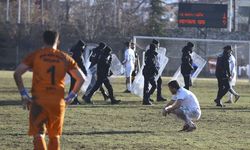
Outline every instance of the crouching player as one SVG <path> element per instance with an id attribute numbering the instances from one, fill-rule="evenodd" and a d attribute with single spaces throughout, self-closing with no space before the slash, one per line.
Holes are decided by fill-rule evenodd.
<path id="1" fill-rule="evenodd" d="M 51 31 L 45 31 L 43 35 L 44 47 L 33 52 L 26 57 L 23 61 L 16 69 L 14 74 L 14 78 L 22 98 L 22 102 L 24 107 L 29 109 L 29 135 L 34 137 L 33 141 L 35 150 L 46 150 L 47 146 L 45 140 L 45 133 L 47 133 L 49 137 L 48 150 L 60 150 L 60 136 L 62 132 L 65 110 L 65 105 L 71 103 L 76 97 L 78 92 L 84 81 L 84 76 L 82 72 L 79 68 L 74 60 L 69 56 L 65 53 L 57 49 L 57 46 L 59 42 L 59 36 L 57 32 Z M 33 70 L 32 91 L 32 99 L 29 95 L 25 88 L 24 89 L 22 75 L 29 70 Z M 74 77 L 76 81 L 74 86 L 68 96 L 64 100 L 64 90 L 65 86 L 64 79 L 66 72 L 68 72 Z"/>
<path id="2" fill-rule="evenodd" d="M 168 114 L 172 113 L 185 122 L 185 123 L 182 130 L 179 131 L 192 131 L 196 129 L 196 126 L 192 120 L 197 120 L 200 118 L 201 114 L 199 103 L 195 95 L 190 91 L 183 88 L 179 86 L 178 82 L 175 80 L 171 81 L 168 84 L 169 89 L 173 96 L 172 95 L 172 100 L 164 107 L 163 111 L 163 115 L 165 116 Z"/>

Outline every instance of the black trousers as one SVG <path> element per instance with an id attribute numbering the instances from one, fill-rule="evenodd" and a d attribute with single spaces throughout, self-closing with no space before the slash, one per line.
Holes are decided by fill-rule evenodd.
<path id="1" fill-rule="evenodd" d="M 109 96 L 112 102 L 114 99 L 113 90 L 112 85 L 111 85 L 109 80 L 108 77 L 97 77 L 97 80 L 94 86 L 91 90 L 90 93 L 87 95 L 90 99 L 96 91 L 100 88 L 102 84 L 104 84 L 108 91 L 109 95 Z"/>
<path id="2" fill-rule="evenodd" d="M 163 95 L 161 95 L 162 86 L 162 82 L 161 75 L 157 81 L 157 98 L 159 98 Z"/>
<path id="3" fill-rule="evenodd" d="M 70 81 L 71 79 L 70 84 L 69 93 L 72 91 L 76 82 L 76 81 L 71 74 L 69 74 L 70 76 Z M 72 103 L 79 103 L 77 96 L 73 101 Z"/>
<path id="4" fill-rule="evenodd" d="M 184 88 L 188 90 L 189 90 L 189 87 L 192 86 L 191 75 L 192 74 L 184 74 L 186 75 L 182 74 L 184 78 L 184 82 L 185 84 Z"/>
<path id="5" fill-rule="evenodd" d="M 225 78 L 217 78 L 218 83 L 218 87 L 217 98 L 216 98 L 218 101 L 222 99 L 222 98 L 230 89 L 229 79 Z"/>
<path id="6" fill-rule="evenodd" d="M 144 76 L 144 84 L 143 97 L 143 101 L 145 102 L 149 102 L 150 96 L 151 95 L 152 95 L 156 88 L 156 84 L 155 79 L 154 77 L 150 77 Z M 151 88 L 149 91 L 149 83 L 150 83 L 152 87 Z"/>

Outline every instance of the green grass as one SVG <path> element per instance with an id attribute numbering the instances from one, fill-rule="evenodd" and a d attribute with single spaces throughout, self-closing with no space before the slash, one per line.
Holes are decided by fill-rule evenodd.
<path id="1" fill-rule="evenodd" d="M 139 149 L 143 150 L 162 149 L 187 149 L 191 150 L 196 149 L 216 149 L 220 150 L 229 149 L 235 150 L 250 149 L 250 104 L 249 100 L 250 94 L 250 83 L 246 80 L 240 80 L 237 84 L 236 89 L 241 95 L 240 100 L 235 104 L 228 105 L 224 108 L 217 108 L 213 102 L 217 91 L 217 84 L 215 79 L 200 79 L 196 81 L 191 89 L 196 95 L 200 102 L 202 113 L 201 119 L 197 122 L 198 130 L 189 133 L 183 132 L 176 132 L 182 128 L 183 123 L 172 116 L 165 117 L 161 116 L 161 111 L 164 104 L 155 102 L 155 106 L 141 106 L 141 98 L 123 92 L 125 88 L 124 78 L 111 78 L 116 97 L 122 100 L 122 104 L 113 106 L 102 100 L 99 91 L 93 98 L 95 105 L 91 106 L 87 105 L 69 106 L 66 112 L 63 134 L 61 141 L 61 146 L 63 150 L 98 149 Z M 1 71 L 0 76 L 0 149 L 5 150 L 13 149 L 17 150 L 32 149 L 32 137 L 27 136 L 28 124 L 28 112 L 21 109 L 20 102 L 20 98 L 12 76 L 13 72 Z M 168 78 L 163 78 L 163 95 L 169 99 L 171 97 L 167 87 Z M 31 81 L 31 73 L 24 76 L 26 87 L 30 87 Z"/>

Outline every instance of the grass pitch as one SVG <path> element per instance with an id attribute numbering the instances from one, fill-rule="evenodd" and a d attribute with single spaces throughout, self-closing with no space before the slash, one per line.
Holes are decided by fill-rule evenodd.
<path id="1" fill-rule="evenodd" d="M 140 98 L 131 94 L 123 93 L 125 89 L 125 78 L 111 78 L 116 98 L 122 100 L 122 104 L 113 106 L 103 100 L 99 92 L 92 98 L 96 105 L 91 106 L 87 105 L 69 106 L 66 111 L 63 135 L 61 139 L 61 147 L 63 150 L 98 149 L 130 149 L 143 150 L 162 149 L 166 150 L 171 149 L 216 149 L 221 150 L 228 149 L 237 150 L 250 149 L 250 83 L 246 80 L 239 80 L 235 89 L 240 93 L 241 97 L 236 104 L 229 104 L 224 108 L 215 107 L 213 101 L 216 95 L 217 89 L 217 83 L 215 79 L 199 79 L 195 81 L 194 86 L 190 88 L 196 95 L 200 102 L 202 113 L 201 119 L 197 123 L 198 129 L 193 132 L 176 132 L 182 128 L 183 123 L 172 116 L 163 117 L 161 113 L 164 103 L 155 102 L 153 106 L 142 106 Z M 0 150 L 8 150 L 12 149 L 19 150 L 33 149 L 32 141 L 32 137 L 27 136 L 28 124 L 28 112 L 22 110 L 19 95 L 12 76 L 13 72 L 1 71 L 0 78 Z M 163 95 L 169 99 L 171 97 L 167 87 L 167 83 L 170 78 L 163 78 Z M 26 88 L 31 86 L 31 74 L 24 75 Z M 228 100 L 226 95 L 223 101 Z M 151 98 L 155 99 L 156 95 Z M 81 92 L 79 98 L 81 99 Z"/>

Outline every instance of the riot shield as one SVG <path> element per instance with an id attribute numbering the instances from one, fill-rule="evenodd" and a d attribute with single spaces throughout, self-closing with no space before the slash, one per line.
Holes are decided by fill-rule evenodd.
<path id="1" fill-rule="evenodd" d="M 124 67 L 120 61 L 115 54 L 112 54 L 112 58 L 111 67 L 110 68 L 113 74 L 113 75 L 118 76 L 119 75 L 123 75 L 124 73 Z"/>
<path id="2" fill-rule="evenodd" d="M 191 75 L 192 82 L 194 82 L 194 81 L 197 77 L 201 71 L 204 67 L 206 63 L 206 60 L 205 60 L 200 56 L 194 52 L 192 52 L 191 56 L 193 60 L 193 66 L 196 66 L 193 68 L 196 68 L 192 74 Z M 181 67 L 179 67 L 172 78 L 172 80 L 177 80 L 180 86 L 182 87 L 186 84 L 184 84 L 184 80 L 182 75 L 181 72 Z"/>

